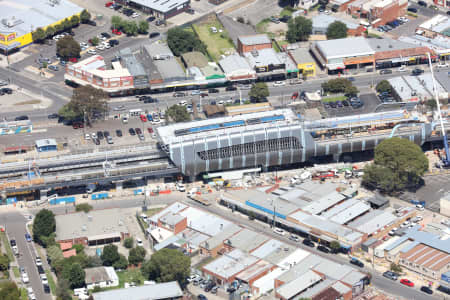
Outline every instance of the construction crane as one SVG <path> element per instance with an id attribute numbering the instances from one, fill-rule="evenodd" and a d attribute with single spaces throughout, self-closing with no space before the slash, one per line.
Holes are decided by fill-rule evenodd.
<path id="1" fill-rule="evenodd" d="M 427 53 L 431 75 L 433 87 L 434 97 L 437 105 L 437 109 L 441 128 L 443 138 L 443 142 L 445 150 L 445 158 L 441 158 L 443 166 L 447 168 L 450 167 L 450 154 L 446 132 L 441 112 L 439 99 L 439 95 L 435 79 L 431 60 L 430 53 Z"/>

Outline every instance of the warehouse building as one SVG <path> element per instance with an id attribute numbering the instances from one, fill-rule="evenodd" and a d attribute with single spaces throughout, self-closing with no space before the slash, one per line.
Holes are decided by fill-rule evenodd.
<path id="1" fill-rule="evenodd" d="M 154 16 L 160 19 L 164 20 L 179 14 L 186 11 L 190 8 L 190 0 L 118 0 L 116 2 L 128 5 L 136 8 L 146 13 Z"/>
<path id="2" fill-rule="evenodd" d="M 0 51 L 7 53 L 29 45 L 33 42 L 32 33 L 38 28 L 43 28 L 44 30 L 49 26 L 54 26 L 75 15 L 79 16 L 84 9 L 67 0 L 38 0 L 34 1 L 22 0 L 4 0 L 0 2 Z"/>
<path id="3" fill-rule="evenodd" d="M 170 281 L 172 282 L 157 283 L 150 285 L 137 286 L 132 288 L 124 288 L 95 293 L 92 294 L 94 300 L 121 300 L 125 299 L 154 300 L 173 300 L 182 299 L 183 295 L 183 292 L 179 285 L 177 281 Z"/>

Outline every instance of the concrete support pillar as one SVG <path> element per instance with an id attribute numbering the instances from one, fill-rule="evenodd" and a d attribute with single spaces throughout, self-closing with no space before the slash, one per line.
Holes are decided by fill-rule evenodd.
<path id="1" fill-rule="evenodd" d="M 333 154 L 333 159 L 335 162 L 339 162 L 340 154 Z"/>
<path id="2" fill-rule="evenodd" d="M 39 190 L 40 194 L 40 200 L 45 201 L 43 200 L 47 200 L 48 197 L 47 194 L 49 190 L 50 189 L 41 189 Z"/>

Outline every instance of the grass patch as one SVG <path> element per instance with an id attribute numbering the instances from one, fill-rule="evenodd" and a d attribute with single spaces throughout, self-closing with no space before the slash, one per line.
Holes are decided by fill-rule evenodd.
<path id="1" fill-rule="evenodd" d="M 266 18 L 259 22 L 256 26 L 256 31 L 260 33 L 264 33 L 268 30 L 267 29 L 269 22 L 271 22 L 270 19 Z"/>
<path id="2" fill-rule="evenodd" d="M 117 273 L 119 280 L 119 288 L 124 288 L 125 281 L 126 283 L 135 282 L 137 286 L 138 285 L 142 285 L 145 279 L 141 272 L 139 268 L 133 268 L 135 269 L 130 269 L 123 271 L 118 271 Z"/>
<path id="3" fill-rule="evenodd" d="M 51 292 L 52 295 L 56 295 L 56 284 L 52 275 L 50 271 L 48 270 L 45 271 L 47 276 L 48 282 Z"/>
<path id="4" fill-rule="evenodd" d="M 41 100 L 27 100 L 29 101 L 24 101 L 16 103 L 15 105 L 17 106 L 24 105 L 28 105 L 37 104 L 41 103 Z"/>
<path id="5" fill-rule="evenodd" d="M 28 294 L 26 288 L 22 288 L 24 287 L 20 288 L 20 296 L 21 298 L 19 299 L 23 300 L 27 300 L 28 298 Z"/>
<path id="6" fill-rule="evenodd" d="M 234 50 L 234 45 L 231 39 L 226 31 L 218 20 L 214 18 L 215 19 L 211 19 L 204 23 L 192 25 L 199 37 L 207 47 L 208 52 L 213 60 L 217 61 L 222 54 L 230 53 L 230 50 Z M 218 32 L 214 33 L 211 31 L 211 27 L 215 27 Z"/>
<path id="7" fill-rule="evenodd" d="M 4 245 L 6 250 L 6 254 L 10 260 L 10 261 L 14 261 L 14 255 L 11 248 L 10 243 L 7 237 L 5 232 L 0 232 L 0 236 L 1 240 Z"/>
<path id="8" fill-rule="evenodd" d="M 149 209 L 143 213 L 147 214 L 146 215 L 150 217 L 164 209 L 164 207 L 156 207 L 158 208 L 153 208 Z"/>
<path id="9" fill-rule="evenodd" d="M 280 46 L 279 48 L 278 45 L 275 41 L 272 41 L 272 45 L 273 49 L 277 52 L 281 52 Z"/>
<path id="10" fill-rule="evenodd" d="M 295 9 L 289 6 L 288 6 L 284 8 L 283 9 L 280 13 L 280 17 L 287 16 L 292 16 L 293 12 L 295 11 Z"/>
<path id="11" fill-rule="evenodd" d="M 336 97 L 330 97 L 324 98 L 323 97 L 322 102 L 333 102 L 346 100 L 348 98 L 345 96 L 334 96 Z"/>
<path id="12" fill-rule="evenodd" d="M 16 278 L 16 279 L 20 279 L 20 272 L 18 267 L 17 266 L 13 266 L 12 268 L 14 275 Z"/>

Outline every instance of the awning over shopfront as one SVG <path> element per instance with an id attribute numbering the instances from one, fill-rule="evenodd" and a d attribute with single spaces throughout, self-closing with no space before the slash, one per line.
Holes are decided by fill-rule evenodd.
<path id="1" fill-rule="evenodd" d="M 0 44 L 0 50 L 7 51 L 13 50 L 14 49 L 20 46 L 20 42 L 14 42 L 7 45 L 3 44 Z"/>
<path id="2" fill-rule="evenodd" d="M 345 69 L 345 65 L 343 63 L 340 63 L 336 64 L 327 64 L 328 71 L 329 70 L 334 70 Z"/>
<path id="3" fill-rule="evenodd" d="M 397 63 L 406 62 L 410 60 L 410 58 L 408 57 L 403 57 L 399 58 L 395 58 L 391 59 L 392 64 L 393 63 Z"/>

